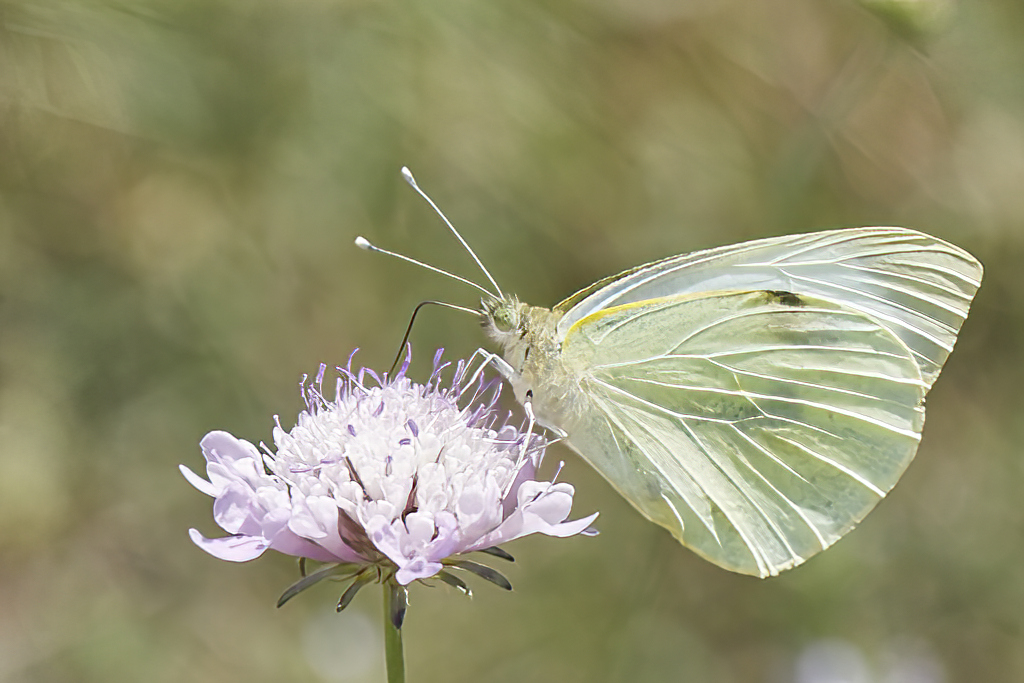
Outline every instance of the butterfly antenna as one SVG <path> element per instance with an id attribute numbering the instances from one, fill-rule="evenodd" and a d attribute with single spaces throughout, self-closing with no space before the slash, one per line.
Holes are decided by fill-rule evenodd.
<path id="1" fill-rule="evenodd" d="M 434 202 L 418 185 L 414 177 L 408 167 L 403 166 L 401 172 L 404 178 L 417 193 L 426 200 L 460 242 L 477 264 L 485 275 L 490 283 L 498 293 L 498 298 L 504 298 L 502 291 L 490 273 L 485 267 L 477 255 L 445 215 Z"/>
<path id="2" fill-rule="evenodd" d="M 355 240 L 356 246 L 364 250 L 379 253 L 397 258 L 440 274 L 473 287 L 490 297 L 495 298 L 495 294 L 474 282 L 462 277 L 404 255 L 375 246 L 362 236 L 357 236 Z M 499 289 L 499 294 L 496 298 L 501 298 Z"/>
<path id="3" fill-rule="evenodd" d="M 388 374 L 392 375 L 398 366 L 405 351 L 408 340 L 411 334 L 416 317 L 419 312 L 424 306 L 431 305 L 435 305 L 460 311 L 469 313 L 473 315 L 479 315 L 479 311 L 456 305 L 438 301 L 429 300 L 421 302 L 415 307 L 406 331 L 398 350 L 397 354 Z"/>

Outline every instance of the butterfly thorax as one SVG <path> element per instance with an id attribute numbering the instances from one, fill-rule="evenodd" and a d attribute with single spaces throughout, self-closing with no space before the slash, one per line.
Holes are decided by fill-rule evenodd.
<path id="1" fill-rule="evenodd" d="M 531 400 L 536 414 L 542 423 L 551 424 L 564 423 L 564 416 L 579 399 L 576 381 L 563 363 L 560 340 L 555 329 L 561 314 L 546 308 L 530 306 L 513 297 L 497 300 L 484 301 L 481 313 L 484 330 L 488 337 L 499 346 L 503 357 L 515 372 L 509 379 L 518 401 Z"/>

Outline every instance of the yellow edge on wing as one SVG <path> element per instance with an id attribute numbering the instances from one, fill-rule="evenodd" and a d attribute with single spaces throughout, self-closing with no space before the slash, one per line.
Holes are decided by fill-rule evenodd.
<path id="1" fill-rule="evenodd" d="M 673 303 L 681 301 L 722 296 L 733 296 L 756 292 L 761 290 L 714 290 L 710 291 L 696 292 L 642 300 L 600 309 L 579 320 L 567 331 L 565 338 L 567 338 L 584 325 L 595 322 L 606 316 L 620 312 L 660 303 Z"/>

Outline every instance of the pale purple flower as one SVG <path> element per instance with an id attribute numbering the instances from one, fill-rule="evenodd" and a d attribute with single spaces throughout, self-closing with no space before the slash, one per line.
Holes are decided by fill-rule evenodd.
<path id="1" fill-rule="evenodd" d="M 548 441 L 499 418 L 495 406 L 500 384 L 478 382 L 467 388 L 465 363 L 459 361 L 451 387 L 442 387 L 439 350 L 431 378 L 423 386 L 406 378 L 408 359 L 394 378 L 378 378 L 372 371 L 341 368 L 332 399 L 322 395 L 324 365 L 311 385 L 301 385 L 306 408 L 288 432 L 278 422 L 272 434 L 276 449 L 259 448 L 222 430 L 208 433 L 201 442 L 208 481 L 181 465 L 182 474 L 200 491 L 214 497 L 214 519 L 230 536 L 210 539 L 191 528 L 190 537 L 202 549 L 220 559 L 247 562 L 270 550 L 353 569 L 377 568 L 377 579 L 393 580 L 402 586 L 437 575 L 448 583 L 461 584 L 444 570 L 447 565 L 465 568 L 492 579 L 480 565 L 460 560 L 457 556 L 494 547 L 534 532 L 563 538 L 586 531 L 598 514 L 568 522 L 574 490 L 570 484 L 533 480 Z"/>

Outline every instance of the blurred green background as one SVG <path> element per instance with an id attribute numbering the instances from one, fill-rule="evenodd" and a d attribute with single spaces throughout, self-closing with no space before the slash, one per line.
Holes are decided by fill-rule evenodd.
<path id="1" fill-rule="evenodd" d="M 397 172 L 407 164 L 480 253 L 504 288 L 547 306 L 597 278 L 654 258 L 746 239 L 841 226 L 905 224 L 949 240 L 973 252 L 986 266 L 985 281 L 946 370 L 928 399 L 929 419 L 918 457 L 892 495 L 854 533 L 801 568 L 766 582 L 727 573 L 695 557 L 616 498 L 609 487 L 561 445 L 548 454 L 578 488 L 575 516 L 600 509 L 600 537 L 516 541 L 511 595 L 482 585 L 471 602 L 444 588 L 414 587 L 406 632 L 409 681 L 673 681 L 837 683 L 934 683 L 1024 680 L 1024 511 L 1021 488 L 1024 191 L 1024 4 L 1017 0 L 572 0 L 304 0 L 23 1 L 0 1 L 0 682 L 382 681 L 378 594 L 367 590 L 343 616 L 333 614 L 336 588 L 319 586 L 277 611 L 274 600 L 296 576 L 294 560 L 273 553 L 247 566 L 219 562 L 190 544 L 188 526 L 218 536 L 208 500 L 180 478 L 178 462 L 202 469 L 198 441 L 208 429 L 226 429 L 250 441 L 270 440 L 273 413 L 290 425 L 300 407 L 297 382 L 321 362 L 342 363 L 356 346 L 362 363 L 384 370 L 390 362 L 414 304 L 428 297 L 475 306 L 470 289 L 351 245 L 356 235 L 477 279 L 473 264 Z M 424 380 L 436 346 L 463 357 L 484 342 L 474 319 L 431 309 L 416 328 L 414 375 Z"/>

